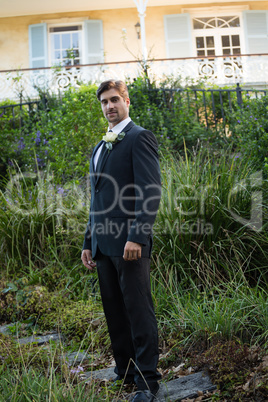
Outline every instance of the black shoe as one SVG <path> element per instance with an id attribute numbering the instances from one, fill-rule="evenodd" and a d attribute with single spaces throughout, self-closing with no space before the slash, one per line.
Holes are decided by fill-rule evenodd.
<path id="1" fill-rule="evenodd" d="M 155 401 L 156 396 L 153 394 L 148 390 L 145 390 L 141 391 L 137 391 L 133 399 L 132 398 L 132 402 L 151 402 Z"/>

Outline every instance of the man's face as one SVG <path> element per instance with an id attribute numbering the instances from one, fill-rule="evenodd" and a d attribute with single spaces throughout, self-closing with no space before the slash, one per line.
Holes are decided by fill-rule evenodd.
<path id="1" fill-rule="evenodd" d="M 130 101 L 128 97 L 124 100 L 117 90 L 114 88 L 103 92 L 100 96 L 100 100 L 103 113 L 105 117 L 109 123 L 109 128 L 112 128 L 123 120 L 129 116 L 129 109 Z"/>

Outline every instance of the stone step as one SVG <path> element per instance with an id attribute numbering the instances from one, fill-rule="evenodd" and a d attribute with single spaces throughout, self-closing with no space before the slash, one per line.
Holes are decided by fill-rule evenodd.
<path id="1" fill-rule="evenodd" d="M 161 382 L 156 402 L 175 402 L 188 398 L 194 398 L 198 396 L 200 392 L 210 392 L 216 389 L 216 388 L 211 381 L 210 377 L 204 372 L 200 372 L 192 374 L 166 382 Z M 52 333 L 42 336 L 37 336 L 33 335 L 28 337 L 18 338 L 13 335 L 17 341 L 21 344 L 37 343 L 40 346 L 49 342 L 50 341 L 63 341 L 63 337 L 58 333 Z M 79 376 L 81 379 L 90 381 L 95 379 L 100 380 L 107 380 L 107 381 L 115 379 L 116 375 L 114 372 L 114 367 L 86 372 Z M 90 356 L 83 352 L 72 352 L 66 354 L 66 358 L 69 363 L 77 365 Z M 0 333 L 12 336 L 8 330 L 8 325 L 0 326 Z M 135 394 L 130 394 L 127 400 L 131 401 L 134 395 Z"/>
<path id="2" fill-rule="evenodd" d="M 50 334 L 41 336 L 37 335 L 32 335 L 28 337 L 20 338 L 15 338 L 18 342 L 20 344 L 27 345 L 25 344 L 35 343 L 39 346 L 50 342 L 51 341 L 55 341 L 57 342 L 61 340 L 62 342 L 63 340 L 63 338 L 60 334 L 56 333 L 52 333 Z"/>
<path id="3" fill-rule="evenodd" d="M 192 374 L 166 382 L 161 382 L 156 402 L 163 402 L 170 401 L 168 402 L 180 401 L 187 398 L 193 398 L 198 397 L 200 392 L 210 392 L 218 388 L 213 385 L 209 376 L 204 372 L 199 372 Z M 116 375 L 114 372 L 114 367 L 105 369 L 87 372 L 80 375 L 80 378 L 90 381 L 95 379 L 102 380 L 111 380 L 115 379 Z M 131 401 L 134 396 L 134 393 L 130 394 L 127 400 Z"/>

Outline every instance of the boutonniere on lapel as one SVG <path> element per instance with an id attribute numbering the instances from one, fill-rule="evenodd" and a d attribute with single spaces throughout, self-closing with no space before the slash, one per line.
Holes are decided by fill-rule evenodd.
<path id="1" fill-rule="evenodd" d="M 124 138 L 125 134 L 125 132 L 120 132 L 122 133 L 117 134 L 113 132 L 107 132 L 106 135 L 103 136 L 102 140 L 105 141 L 105 145 L 108 150 L 111 151 L 113 147 L 113 143 L 114 144 L 120 141 Z"/>

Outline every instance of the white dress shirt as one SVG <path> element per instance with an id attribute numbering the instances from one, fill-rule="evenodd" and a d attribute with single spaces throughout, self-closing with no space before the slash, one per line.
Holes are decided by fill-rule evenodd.
<path id="1" fill-rule="evenodd" d="M 109 130 L 117 134 L 121 133 L 123 130 L 131 120 L 130 116 L 119 123 L 111 129 L 110 130 L 108 126 L 107 133 Z M 99 156 L 101 152 L 102 148 L 104 145 L 104 143 L 100 145 L 94 157 L 93 163 L 94 167 L 95 172 Z"/>

